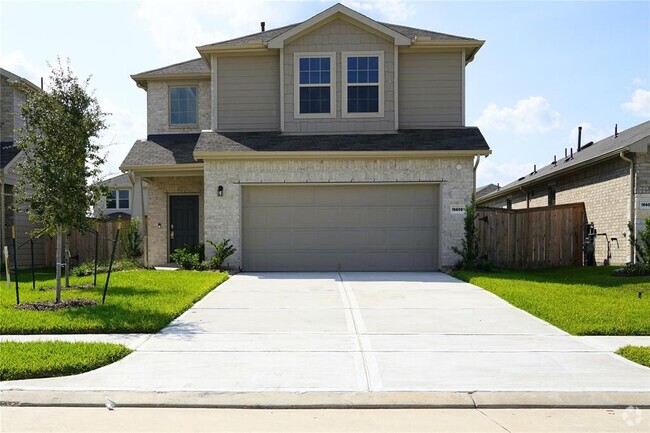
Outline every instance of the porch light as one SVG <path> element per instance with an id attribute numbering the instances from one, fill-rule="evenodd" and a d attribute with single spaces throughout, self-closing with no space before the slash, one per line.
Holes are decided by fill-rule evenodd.
<path id="1" fill-rule="evenodd" d="M 222 197 L 223 195 L 223 190 L 224 190 L 223 186 L 219 185 L 217 191 L 217 195 L 218 197 Z"/>

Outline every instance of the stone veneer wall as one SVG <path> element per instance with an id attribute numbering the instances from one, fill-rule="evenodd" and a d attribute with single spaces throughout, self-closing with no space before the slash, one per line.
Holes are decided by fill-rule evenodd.
<path id="1" fill-rule="evenodd" d="M 616 237 L 619 241 L 611 243 L 611 264 L 622 264 L 630 261 L 630 253 L 627 224 L 630 219 L 629 203 L 630 197 L 630 185 L 629 164 L 617 157 L 589 167 L 570 173 L 547 182 L 542 182 L 532 186 L 525 186 L 524 191 L 532 193 L 529 207 L 540 207 L 548 205 L 548 187 L 552 185 L 556 188 L 556 204 L 562 204 L 584 202 L 588 223 L 593 222 L 598 233 L 607 233 L 609 237 Z M 494 207 L 506 207 L 506 198 L 512 198 L 512 209 L 519 209 L 526 208 L 526 195 L 520 191 L 510 194 L 479 205 Z M 598 236 L 596 246 L 596 257 L 597 263 L 602 264 L 606 257 L 606 243 L 604 237 Z M 650 163 L 647 168 L 650 174 Z M 650 190 L 650 182 L 647 183 Z"/>
<path id="2" fill-rule="evenodd" d="M 195 133 L 199 133 L 203 130 L 211 128 L 211 88 L 210 80 L 186 81 L 171 81 L 149 81 L 147 85 L 147 134 L 154 134 Z M 197 124 L 188 126 L 172 126 L 170 123 L 169 112 L 169 86 L 182 86 L 184 85 L 196 85 L 198 102 L 197 110 Z"/>
<path id="3" fill-rule="evenodd" d="M 168 204 L 170 195 L 199 194 L 199 241 L 204 242 L 204 195 L 203 178 L 199 176 L 178 176 L 176 177 L 158 177 L 148 178 L 148 255 L 149 263 L 153 265 L 160 265 L 168 263 L 169 233 L 169 224 L 168 219 L 169 213 Z M 157 228 L 159 223 L 161 227 Z"/>
<path id="4" fill-rule="evenodd" d="M 348 182 L 352 180 L 356 182 L 435 181 L 443 180 L 440 191 L 442 215 L 441 220 L 441 240 L 440 263 L 442 267 L 449 267 L 455 264 L 458 258 L 451 250 L 452 246 L 459 246 L 463 235 L 463 215 L 450 215 L 450 206 L 468 204 L 473 188 L 473 178 L 472 157 L 463 158 L 415 159 L 338 159 L 234 161 L 206 161 L 204 168 L 205 200 L 205 238 L 217 240 L 228 237 L 237 249 L 237 253 L 231 258 L 228 264 L 237 267 L 241 266 L 241 186 L 238 182 L 279 182 L 295 183 L 314 182 Z M 222 198 L 217 196 L 218 185 L 225 187 Z M 208 248 L 207 255 L 212 254 Z"/>

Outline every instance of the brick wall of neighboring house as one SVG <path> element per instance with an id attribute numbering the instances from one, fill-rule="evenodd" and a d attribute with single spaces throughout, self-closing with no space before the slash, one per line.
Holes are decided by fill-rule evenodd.
<path id="1" fill-rule="evenodd" d="M 588 223 L 593 222 L 598 233 L 607 233 L 608 236 L 617 238 L 618 242 L 611 242 L 611 263 L 622 264 L 630 261 L 630 253 L 627 224 L 630 219 L 629 210 L 630 188 L 629 164 L 619 158 L 613 158 L 598 164 L 584 168 L 549 181 L 522 187 L 527 192 L 517 191 L 510 195 L 504 196 L 479 205 L 494 207 L 506 207 L 506 199 L 511 198 L 513 209 L 527 208 L 526 194 L 530 195 L 530 207 L 548 206 L 548 186 L 553 186 L 556 191 L 556 204 L 562 204 L 584 202 Z M 596 261 L 602 264 L 606 257 L 607 245 L 605 238 L 599 235 L 596 246 Z"/>
<path id="2" fill-rule="evenodd" d="M 197 80 L 193 81 L 171 81 L 167 82 L 159 81 L 148 81 L 147 92 L 147 134 L 155 134 L 192 133 L 198 133 L 202 130 L 211 128 L 211 95 L 210 80 Z M 197 125 L 185 127 L 174 126 L 170 125 L 169 108 L 169 87 L 177 85 L 197 85 L 198 110 L 197 115 Z"/>
<path id="3" fill-rule="evenodd" d="M 232 161 L 206 161 L 204 166 L 206 216 L 205 221 L 205 236 L 209 239 L 229 238 L 238 251 L 229 261 L 230 266 L 241 266 L 241 217 L 240 213 L 241 193 L 240 182 L 349 182 L 353 177 L 355 182 L 436 181 L 445 180 L 441 184 L 441 202 L 442 216 L 440 222 L 440 233 L 441 243 L 440 262 L 442 267 L 449 267 L 455 264 L 458 258 L 451 250 L 452 246 L 459 246 L 463 235 L 463 215 L 450 215 L 450 206 L 455 205 L 464 205 L 469 202 L 473 188 L 472 157 L 464 158 L 416 159 L 402 159 L 294 160 Z M 223 197 L 217 197 L 217 189 L 220 184 L 224 187 Z"/>
<path id="4" fill-rule="evenodd" d="M 203 243 L 204 199 L 203 177 L 194 176 L 177 177 L 159 177 L 149 178 L 148 209 L 148 256 L 150 264 L 157 265 L 168 263 L 169 225 L 168 219 L 169 211 L 169 195 L 190 194 L 199 194 L 199 238 Z"/>

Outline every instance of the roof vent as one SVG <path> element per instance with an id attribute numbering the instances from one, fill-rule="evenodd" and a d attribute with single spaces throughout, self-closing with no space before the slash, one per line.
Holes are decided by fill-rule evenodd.
<path id="1" fill-rule="evenodd" d="M 530 174 L 532 175 L 537 174 L 536 165 L 535 163 L 533 170 Z"/>
<path id="2" fill-rule="evenodd" d="M 593 145 L 594 143 L 595 142 L 591 141 L 582 146 L 582 148 L 583 150 Z"/>
<path id="3" fill-rule="evenodd" d="M 261 23 L 260 21 L 261 32 L 264 32 L 265 30 L 265 23 L 263 20 Z"/>
<path id="4" fill-rule="evenodd" d="M 580 152 L 581 150 L 581 142 L 582 130 L 582 126 L 579 126 L 578 129 L 578 136 L 577 151 Z"/>
<path id="5" fill-rule="evenodd" d="M 519 178 L 518 181 L 521 181 L 525 179 L 525 176 L 523 176 Z"/>
<path id="6" fill-rule="evenodd" d="M 554 155 L 554 158 L 552 163 L 554 167 L 557 166 L 557 162 L 556 155 Z"/>
<path id="7" fill-rule="evenodd" d="M 617 138 L 618 136 L 618 131 L 617 124 L 615 124 L 615 129 L 614 138 Z"/>

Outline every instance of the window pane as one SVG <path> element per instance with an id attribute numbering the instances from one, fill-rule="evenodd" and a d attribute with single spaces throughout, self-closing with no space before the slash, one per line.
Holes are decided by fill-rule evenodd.
<path id="1" fill-rule="evenodd" d="M 128 199 L 124 200 L 120 199 L 119 202 L 119 207 L 122 209 L 128 209 L 129 207 L 129 201 Z"/>
<path id="2" fill-rule="evenodd" d="M 348 93 L 347 101 L 348 107 L 348 112 L 353 113 L 374 113 L 379 112 L 378 96 L 379 92 L 378 86 L 348 86 Z"/>
<path id="3" fill-rule="evenodd" d="M 300 58 L 300 84 L 330 84 L 330 58 Z"/>
<path id="4" fill-rule="evenodd" d="M 300 87 L 300 113 L 310 114 L 311 113 L 330 113 L 330 87 Z"/>
<path id="5" fill-rule="evenodd" d="M 110 191 L 107 196 L 106 203 L 106 207 L 109 209 L 115 209 L 116 207 L 116 191 Z"/>
<path id="6" fill-rule="evenodd" d="M 303 71 L 308 71 L 309 69 L 309 58 L 301 58 L 300 61 L 300 70 Z"/>
<path id="7" fill-rule="evenodd" d="M 373 56 L 371 57 L 348 57 L 348 83 L 379 83 L 378 70 L 378 56 Z"/>
<path id="8" fill-rule="evenodd" d="M 129 197 L 129 191 L 127 190 L 119 190 L 119 198 L 122 199 L 128 199 Z"/>
<path id="9" fill-rule="evenodd" d="M 197 90 L 194 86 L 191 87 L 174 87 L 170 88 L 170 119 L 172 124 L 192 124 L 196 123 L 197 114 L 196 105 L 197 98 L 196 100 Z"/>

